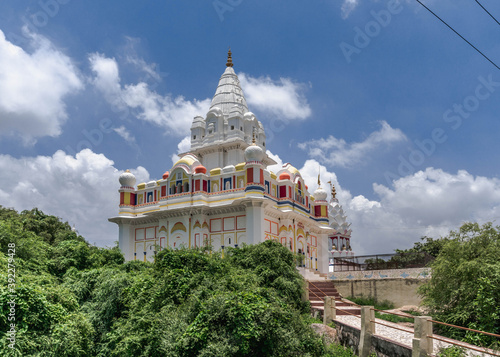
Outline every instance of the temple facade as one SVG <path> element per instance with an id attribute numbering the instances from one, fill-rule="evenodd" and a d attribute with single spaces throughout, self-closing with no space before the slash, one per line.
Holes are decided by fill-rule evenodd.
<path id="1" fill-rule="evenodd" d="M 327 193 L 321 186 L 311 195 L 299 171 L 289 163 L 285 164 L 275 173 L 268 170 L 267 166 L 277 164 L 266 153 L 266 137 L 262 124 L 248 108 L 239 80 L 233 69 L 230 50 L 225 70 L 220 79 L 208 113 L 194 118 L 191 127 L 191 147 L 160 179 L 136 185 L 136 178 L 128 170 L 119 177 L 119 215 L 108 219 L 119 226 L 119 246 L 127 260 L 152 260 L 161 249 L 170 248 L 211 246 L 214 251 L 249 244 L 255 244 L 270 239 L 276 240 L 292 251 L 302 255 L 305 267 L 327 273 L 331 256 L 350 252 L 350 229 L 332 186 L 332 198 L 327 202 Z"/>

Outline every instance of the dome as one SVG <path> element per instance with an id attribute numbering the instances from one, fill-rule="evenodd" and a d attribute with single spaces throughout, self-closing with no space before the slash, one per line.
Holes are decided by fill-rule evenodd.
<path id="1" fill-rule="evenodd" d="M 285 173 L 280 174 L 279 179 L 280 180 L 290 180 L 290 178 L 291 178 L 289 173 L 283 172 Z"/>
<path id="2" fill-rule="evenodd" d="M 325 201 L 327 197 L 327 193 L 322 187 L 318 187 L 314 193 L 315 202 L 316 201 Z"/>
<path id="3" fill-rule="evenodd" d="M 169 171 L 166 171 L 162 176 L 162 177 L 165 181 L 166 178 L 167 180 L 169 176 Z"/>
<path id="4" fill-rule="evenodd" d="M 206 174 L 207 170 L 203 165 L 201 165 L 197 166 L 194 170 L 195 174 L 200 174 L 198 173 Z"/>
<path id="5" fill-rule="evenodd" d="M 221 109 L 217 106 L 213 106 L 209 111 L 207 114 L 207 117 L 208 115 L 213 113 L 215 115 L 213 116 L 219 117 L 223 114 L 222 109 Z"/>
<path id="6" fill-rule="evenodd" d="M 146 185 L 148 188 L 157 186 L 157 185 L 156 181 L 152 180 L 153 181 L 149 181 Z"/>
<path id="7" fill-rule="evenodd" d="M 245 118 L 243 119 L 250 121 L 254 119 L 255 117 L 255 115 L 251 112 L 249 111 L 245 113 L 243 117 Z"/>
<path id="8" fill-rule="evenodd" d="M 119 176 L 119 181 L 122 187 L 134 187 L 136 180 L 135 176 L 128 170 L 127 170 Z"/>
<path id="9" fill-rule="evenodd" d="M 245 156 L 246 162 L 250 162 L 254 161 L 261 162 L 264 156 L 264 151 L 258 146 L 254 144 L 251 145 L 245 149 Z"/>
<path id="10" fill-rule="evenodd" d="M 222 169 L 222 173 L 230 173 L 235 172 L 235 166 L 233 165 L 229 165 L 227 166 Z"/>

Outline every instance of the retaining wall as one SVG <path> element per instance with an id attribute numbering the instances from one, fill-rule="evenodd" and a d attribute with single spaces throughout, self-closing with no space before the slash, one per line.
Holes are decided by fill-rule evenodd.
<path id="1" fill-rule="evenodd" d="M 399 344 L 397 342 L 386 339 L 380 336 L 374 335 L 371 339 L 371 352 L 375 352 L 378 357 L 392 357 L 396 356 L 401 357 L 412 357 L 412 350 L 410 347 Z M 356 355 L 360 354 L 358 348 L 361 334 L 360 330 L 347 324 L 341 322 L 335 319 L 335 325 L 339 341 L 342 345 L 351 347 Z"/>
<path id="2" fill-rule="evenodd" d="M 418 295 L 417 290 L 427 279 L 401 279 L 395 278 L 391 279 L 388 278 L 384 279 L 357 280 L 339 281 L 334 281 L 335 286 L 340 294 L 344 297 L 371 297 L 378 301 L 389 300 L 398 308 L 407 305 L 420 305 L 422 298 Z"/>

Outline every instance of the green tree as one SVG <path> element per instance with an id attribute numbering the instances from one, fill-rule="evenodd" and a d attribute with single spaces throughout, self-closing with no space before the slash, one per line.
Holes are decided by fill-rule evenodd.
<path id="1" fill-rule="evenodd" d="M 476 223 L 466 223 L 458 231 L 454 231 L 446 238 L 437 258 L 432 264 L 432 276 L 428 283 L 422 286 L 419 291 L 424 297 L 424 304 L 430 308 L 433 317 L 440 321 L 493 333 L 500 334 L 500 269 L 500 227 L 495 227 L 490 223 L 480 226 Z M 442 332 L 456 338 L 462 338 L 469 342 L 476 343 L 490 344 L 494 342 L 493 338 L 483 335 L 462 332 L 462 330 L 441 328 Z"/>

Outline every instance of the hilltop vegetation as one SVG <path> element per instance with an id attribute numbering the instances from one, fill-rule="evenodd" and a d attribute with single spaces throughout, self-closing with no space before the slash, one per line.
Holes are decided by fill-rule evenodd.
<path id="1" fill-rule="evenodd" d="M 158 254 L 155 264 L 135 261 L 125 263 L 119 248 L 100 248 L 90 245 L 67 224 L 36 209 L 20 212 L 0 207 L 0 329 L 2 333 L 0 343 L 0 355 L 5 356 L 279 356 L 352 356 L 350 352 L 338 346 L 327 346 L 310 328 L 309 303 L 301 301 L 302 279 L 295 269 L 293 254 L 279 244 L 272 241 L 228 251 L 224 260 L 219 254 L 199 249 L 164 250 Z M 13 258 L 16 266 L 15 316 L 16 336 L 15 350 L 9 347 L 9 314 L 8 261 Z M 15 256 L 7 255 L 14 242 Z"/>
<path id="2" fill-rule="evenodd" d="M 500 226 L 494 227 L 490 222 L 481 226 L 476 223 L 466 223 L 457 231 L 453 231 L 446 237 L 437 240 L 427 239 L 426 243 L 413 247 L 424 251 L 429 250 L 436 252 L 436 260 L 431 264 L 432 270 L 432 276 L 429 282 L 421 287 L 419 291 L 424 297 L 424 304 L 428 306 L 434 319 L 452 324 L 492 333 L 500 334 Z M 455 338 L 479 345 L 493 345 L 498 347 L 498 339 L 493 337 L 448 327 L 438 326 L 440 333 Z"/>

